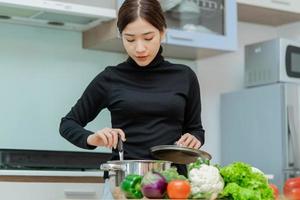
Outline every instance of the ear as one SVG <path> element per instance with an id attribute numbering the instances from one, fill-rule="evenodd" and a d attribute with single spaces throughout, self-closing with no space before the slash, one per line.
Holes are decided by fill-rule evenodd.
<path id="1" fill-rule="evenodd" d="M 166 35 L 166 30 L 164 27 L 163 31 L 160 31 L 160 38 L 161 42 L 165 39 Z"/>

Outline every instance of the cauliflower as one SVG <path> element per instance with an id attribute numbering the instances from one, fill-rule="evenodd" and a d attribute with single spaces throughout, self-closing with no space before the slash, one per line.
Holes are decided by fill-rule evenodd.
<path id="1" fill-rule="evenodd" d="M 205 164 L 201 164 L 200 168 L 194 168 L 190 170 L 189 175 L 189 179 L 191 183 L 191 189 L 192 195 L 196 196 L 200 197 L 198 196 L 216 195 L 222 191 L 224 187 L 224 183 L 223 179 L 220 174 L 218 168 Z"/>

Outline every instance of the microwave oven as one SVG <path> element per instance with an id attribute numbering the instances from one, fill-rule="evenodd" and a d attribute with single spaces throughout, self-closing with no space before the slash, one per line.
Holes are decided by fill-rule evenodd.
<path id="1" fill-rule="evenodd" d="M 277 38 L 270 40 L 252 44 L 245 46 L 245 83 L 246 87 L 282 82 L 293 83 L 300 83 L 300 40 L 299 42 L 282 38 Z"/>

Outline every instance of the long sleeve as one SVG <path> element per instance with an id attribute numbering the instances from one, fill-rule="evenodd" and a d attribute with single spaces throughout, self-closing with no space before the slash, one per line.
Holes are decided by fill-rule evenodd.
<path id="1" fill-rule="evenodd" d="M 197 137 L 201 142 L 203 146 L 205 141 L 204 132 L 205 132 L 202 126 L 201 115 L 201 104 L 200 89 L 197 77 L 195 73 L 191 70 L 190 69 L 189 81 L 190 79 L 189 89 L 186 108 L 185 109 L 185 116 L 183 129 L 184 133 L 190 133 Z"/>
<path id="2" fill-rule="evenodd" d="M 95 77 L 85 90 L 81 97 L 66 116 L 61 119 L 60 127 L 59 129 L 62 136 L 73 144 L 79 147 L 87 149 L 94 149 L 95 147 L 87 144 L 87 137 L 93 133 L 93 132 L 85 129 L 84 127 L 98 115 L 101 110 L 107 106 L 109 95 L 110 86 L 109 79 L 109 71 L 107 67 L 106 69 Z"/>
<path id="3" fill-rule="evenodd" d="M 126 137 L 126 142 L 124 142 L 124 159 L 153 159 L 150 149 L 154 146 L 172 144 L 180 138 L 182 134 L 188 132 L 194 135 L 204 144 L 204 131 L 201 122 L 201 108 L 199 84 L 195 73 L 188 66 L 180 64 L 176 64 L 166 61 L 159 53 L 153 61 L 146 67 L 141 67 L 136 64 L 132 58 L 115 66 L 108 67 L 93 80 L 86 89 L 81 97 L 68 114 L 61 120 L 60 131 L 62 136 L 75 145 L 82 148 L 91 149 L 96 148 L 87 144 L 87 137 L 94 133 L 84 128 L 87 124 L 95 118 L 103 108 L 107 108 L 110 113 L 111 119 L 111 127 L 122 129 Z M 118 159 L 118 153 L 116 149 L 113 149 L 113 157 Z"/>

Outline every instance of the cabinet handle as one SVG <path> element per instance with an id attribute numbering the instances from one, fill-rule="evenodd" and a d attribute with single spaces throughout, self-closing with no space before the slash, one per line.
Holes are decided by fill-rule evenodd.
<path id="1" fill-rule="evenodd" d="M 96 197 L 96 191 L 90 190 L 77 190 L 67 189 L 69 190 L 64 190 L 64 193 L 67 198 L 77 198 L 81 197 L 79 198 L 91 199 Z"/>
<path id="2" fill-rule="evenodd" d="M 177 35 L 171 35 L 169 36 L 173 39 L 180 40 L 189 41 L 193 41 L 193 38 L 183 36 Z"/>
<path id="3" fill-rule="evenodd" d="M 292 3 L 290 1 L 282 0 L 270 0 L 274 3 L 285 5 L 289 5 Z"/>

